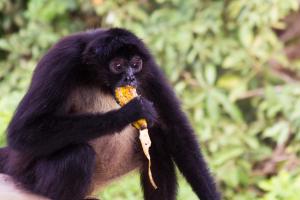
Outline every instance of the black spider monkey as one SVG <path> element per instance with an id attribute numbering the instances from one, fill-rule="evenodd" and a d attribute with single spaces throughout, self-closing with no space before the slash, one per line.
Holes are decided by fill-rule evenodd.
<path id="1" fill-rule="evenodd" d="M 142 41 L 129 31 L 118 28 L 102 29 L 80 33 L 65 37 L 50 49 L 37 65 L 29 89 L 19 105 L 8 127 L 8 146 L 0 149 L 0 172 L 8 174 L 21 183 L 27 189 L 55 200 L 82 200 L 95 189 L 105 183 L 134 169 L 138 168 L 141 173 L 141 182 L 145 200 L 174 200 L 176 196 L 176 182 L 175 163 L 195 192 L 201 200 L 221 200 L 220 196 L 201 153 L 192 128 L 186 116 L 182 111 L 178 100 L 166 79 Z M 147 161 L 144 157 L 137 139 L 137 131 L 129 124 L 141 118 L 145 118 L 150 125 L 149 132 L 152 142 L 150 152 L 152 160 L 152 173 L 158 189 L 154 189 L 150 183 L 148 177 Z M 113 93 L 116 86 L 130 84 L 136 86 L 140 95 L 121 108 L 114 102 Z"/>

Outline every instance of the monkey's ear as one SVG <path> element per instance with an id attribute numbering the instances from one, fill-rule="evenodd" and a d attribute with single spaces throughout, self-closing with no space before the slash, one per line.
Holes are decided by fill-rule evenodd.
<path id="1" fill-rule="evenodd" d="M 99 48 L 98 48 L 87 46 L 84 50 L 82 54 L 82 60 L 83 64 L 85 64 L 89 65 L 94 63 L 96 58 L 98 57 L 96 56 L 99 50 Z"/>
<path id="2" fill-rule="evenodd" d="M 100 62 L 102 62 L 104 61 L 104 57 L 105 51 L 104 52 L 105 47 L 98 44 L 102 44 L 99 41 L 95 40 L 89 43 L 83 51 L 82 56 L 82 60 L 83 64 L 91 65 L 95 65 Z"/>
<path id="3" fill-rule="evenodd" d="M 87 45 L 87 46 L 83 52 L 82 55 L 82 60 L 84 64 L 91 65 L 104 64 L 110 59 L 112 55 L 112 51 L 110 46 L 101 45 L 101 43 L 96 41 L 96 42 L 91 41 L 92 44 Z"/>

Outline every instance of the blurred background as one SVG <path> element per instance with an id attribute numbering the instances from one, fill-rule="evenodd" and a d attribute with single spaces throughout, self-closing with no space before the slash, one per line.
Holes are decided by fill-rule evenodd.
<path id="1" fill-rule="evenodd" d="M 50 46 L 63 36 L 76 32 L 101 27 L 123 27 L 132 31 L 142 38 L 149 47 L 175 89 L 182 102 L 184 109 L 188 114 L 197 134 L 204 153 L 226 200 L 300 200 L 300 194 L 300 79 L 300 23 L 299 0 L 145 0 L 129 1 L 87 0 L 0 0 L 0 145 L 5 146 L 5 129 L 18 103 L 26 91 L 34 68 L 37 62 Z M 138 175 L 133 173 L 113 184 L 100 193 L 103 200 L 142 199 Z M 179 200 L 194 200 L 198 199 L 180 175 L 179 187 Z"/>

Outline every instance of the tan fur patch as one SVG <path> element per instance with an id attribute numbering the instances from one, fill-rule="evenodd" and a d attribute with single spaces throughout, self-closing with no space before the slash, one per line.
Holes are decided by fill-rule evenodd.
<path id="1" fill-rule="evenodd" d="M 117 133 L 100 137 L 89 142 L 94 149 L 97 155 L 96 162 L 96 169 L 93 178 L 93 188 L 97 190 L 102 186 L 110 181 L 123 175 L 141 166 L 142 155 L 138 140 L 138 131 L 130 125 L 129 125 L 119 133 Z M 73 92 L 68 103 L 68 109 L 77 114 L 84 113 L 95 113 L 99 112 L 103 113 L 111 110 L 121 108 L 116 102 L 112 95 L 106 94 L 95 88 L 79 88 Z"/>

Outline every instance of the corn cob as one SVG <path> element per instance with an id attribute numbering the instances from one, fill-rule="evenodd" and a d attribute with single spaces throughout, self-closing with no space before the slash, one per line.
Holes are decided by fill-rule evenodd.
<path id="1" fill-rule="evenodd" d="M 157 187 L 153 179 L 151 171 L 151 160 L 149 152 L 149 149 L 151 145 L 151 141 L 149 136 L 147 127 L 147 123 L 145 119 L 139 119 L 139 120 L 133 123 L 132 125 L 139 130 L 139 137 L 142 147 L 144 153 L 148 160 L 148 173 L 149 179 L 152 185 L 156 190 L 158 188 Z M 135 87 L 128 85 L 120 87 L 117 87 L 115 91 L 115 97 L 117 101 L 120 106 L 123 106 L 129 102 L 129 101 L 138 96 L 137 92 Z"/>
<path id="2" fill-rule="evenodd" d="M 115 92 L 115 96 L 120 106 L 123 106 L 129 102 L 129 101 L 138 96 L 136 90 L 133 86 L 127 85 L 122 87 L 117 87 Z M 141 130 L 147 128 L 147 123 L 145 119 L 140 119 L 132 124 L 133 126 L 139 130 Z"/>

